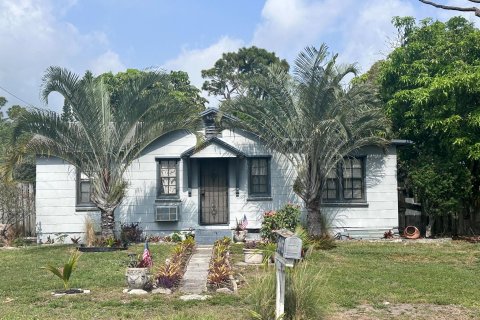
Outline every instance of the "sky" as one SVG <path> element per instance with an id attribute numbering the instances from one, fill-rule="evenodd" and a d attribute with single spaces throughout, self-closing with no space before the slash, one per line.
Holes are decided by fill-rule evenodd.
<path id="1" fill-rule="evenodd" d="M 188 71 L 192 84 L 200 88 L 203 82 L 200 71 L 212 67 L 224 52 L 236 51 L 240 48 L 254 45 L 272 51 L 292 64 L 298 53 L 307 46 L 318 46 L 325 42 L 332 53 L 338 53 L 341 63 L 357 63 L 363 73 L 376 61 L 385 58 L 391 50 L 396 31 L 390 22 L 393 16 L 412 16 L 418 19 L 431 18 L 443 21 L 460 13 L 436 9 L 415 0 L 192 0 L 0 0 L 0 95 L 6 98 L 9 106 L 17 104 L 61 111 L 62 99 L 54 94 L 49 97 L 48 105 L 39 98 L 43 73 L 50 66 L 61 66 L 80 74 L 90 69 L 95 75 L 111 71 L 115 73 L 130 68 L 141 69 L 156 68 Z M 469 4 L 466 0 L 438 0 L 445 4 Z M 202 92 L 212 106 L 218 105 L 218 99 Z M 471 21 L 477 23 L 474 15 L 466 13 L 465 17 Z"/>

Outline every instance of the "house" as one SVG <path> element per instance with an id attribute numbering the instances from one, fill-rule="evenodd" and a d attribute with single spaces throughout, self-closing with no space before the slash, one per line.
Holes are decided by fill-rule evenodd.
<path id="1" fill-rule="evenodd" d="M 179 230 L 194 229 L 199 242 L 209 242 L 216 238 L 230 235 L 238 220 L 246 216 L 252 235 L 260 228 L 264 211 L 278 209 L 288 202 L 303 204 L 291 189 L 296 175 L 295 170 L 283 155 L 268 150 L 253 134 L 237 129 L 220 130 L 215 124 L 216 109 L 208 109 L 200 114 L 203 119 L 206 141 L 197 147 L 195 135 L 182 131 L 176 131 L 162 136 L 145 149 L 140 157 L 133 162 L 126 174 L 129 184 L 127 195 L 115 212 L 116 228 L 118 232 L 121 223 L 139 222 L 144 232 L 150 235 L 160 235 Z M 334 224 L 340 230 L 367 229 L 378 230 L 379 234 L 398 225 L 397 185 L 396 168 L 397 163 L 396 148 L 401 141 L 393 141 L 386 151 L 374 146 L 363 149 L 359 156 L 346 160 L 343 168 L 337 171 L 340 178 L 350 177 L 349 183 L 340 183 L 335 178 L 328 182 L 324 211 L 336 216 Z M 99 220 L 99 211 L 90 202 L 90 181 L 73 166 L 58 158 L 50 157 L 38 157 L 36 168 L 36 216 L 39 235 L 43 241 L 57 233 L 65 233 L 71 236 L 82 236 L 85 218 L 89 216 Z"/>

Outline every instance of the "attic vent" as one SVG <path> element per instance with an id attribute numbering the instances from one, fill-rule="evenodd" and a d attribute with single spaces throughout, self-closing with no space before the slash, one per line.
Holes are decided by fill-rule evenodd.
<path id="1" fill-rule="evenodd" d="M 173 205 L 171 206 L 156 206 L 155 209 L 155 221 L 163 222 L 174 221 L 178 221 L 179 207 L 178 205 Z"/>
<path id="2" fill-rule="evenodd" d="M 215 137 L 218 136 L 218 130 L 215 124 L 214 125 L 210 125 L 205 127 L 205 135 L 207 139 L 211 137 Z"/>

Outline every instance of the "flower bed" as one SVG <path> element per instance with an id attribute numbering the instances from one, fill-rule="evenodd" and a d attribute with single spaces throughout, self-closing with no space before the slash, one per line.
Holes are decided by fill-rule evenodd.
<path id="1" fill-rule="evenodd" d="M 209 272 L 208 277 L 208 283 L 209 289 L 213 290 L 217 290 L 221 288 L 227 288 L 233 292 L 237 292 L 236 283 L 233 277 L 233 269 L 232 269 L 229 257 L 229 250 L 231 242 L 231 239 L 226 237 L 222 239 L 218 240 L 214 243 L 212 258 L 210 262 Z"/>
<path id="2" fill-rule="evenodd" d="M 173 290 L 177 288 L 182 278 L 186 268 L 186 266 L 193 252 L 195 246 L 195 242 L 192 237 L 188 237 L 174 247 L 172 256 L 168 259 L 159 267 L 155 275 L 154 282 L 154 286 Z"/>

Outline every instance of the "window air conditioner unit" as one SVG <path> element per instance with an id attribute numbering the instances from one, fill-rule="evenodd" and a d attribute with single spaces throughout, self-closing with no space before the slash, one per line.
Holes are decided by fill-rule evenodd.
<path id="1" fill-rule="evenodd" d="M 173 205 L 169 206 L 156 206 L 155 209 L 155 221 L 161 222 L 165 222 L 178 221 L 179 210 L 179 206 L 177 205 Z"/>

